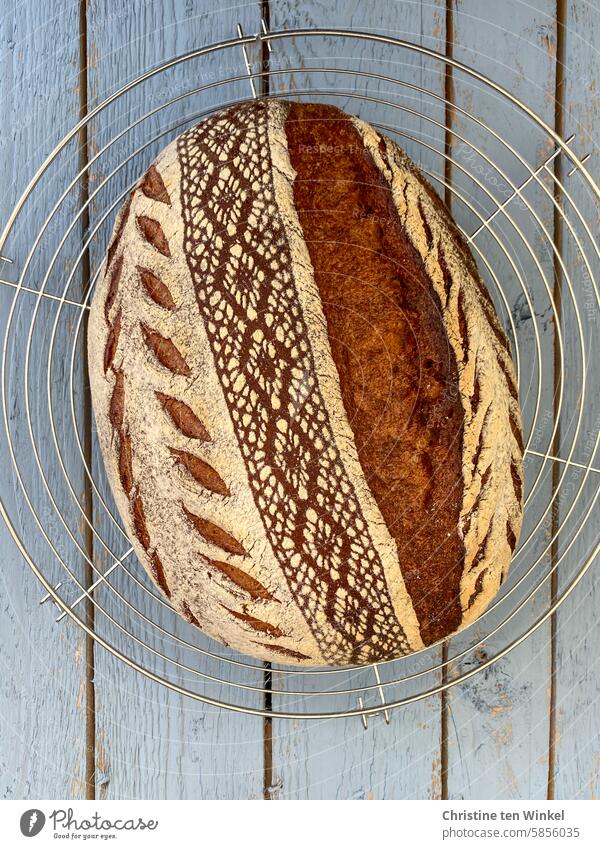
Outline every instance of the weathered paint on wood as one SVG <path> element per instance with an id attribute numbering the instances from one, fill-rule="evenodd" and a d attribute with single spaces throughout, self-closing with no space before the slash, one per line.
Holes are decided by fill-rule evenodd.
<path id="1" fill-rule="evenodd" d="M 56 610 L 52 604 L 38 605 L 44 591 L 0 524 L 0 560 L 3 566 L 0 582 L 0 630 L 1 658 L 0 715 L 3 741 L 0 756 L 0 798 L 78 797 L 83 793 L 85 754 L 85 661 L 83 632 L 62 628 L 54 624 Z M 49 5 L 28 1 L 4 4 L 0 21 L 0 167 L 2 182 L 0 201 L 0 227 L 4 226 L 14 205 L 37 168 L 67 130 L 77 121 L 79 109 L 78 1 L 64 0 Z M 14 424 L 23 421 L 23 386 L 24 344 L 33 314 L 35 296 L 20 295 L 14 326 L 18 346 L 12 349 L 8 395 L 11 435 L 24 479 L 37 509 L 47 501 L 32 455 L 27 430 Z M 39 534 L 17 483 L 2 426 L 0 445 L 0 494 L 33 558 L 58 579 L 61 571 Z M 34 237 L 47 214 L 42 203 L 31 209 L 6 248 L 15 262 L 11 267 L 0 262 L 0 277 L 16 281 Z M 76 530 L 78 510 L 66 492 L 51 443 L 38 431 L 41 459 L 54 492 L 65 501 L 65 513 Z M 31 365 L 38 368 L 48 343 L 57 307 L 47 302 L 39 308 Z M 31 269 L 26 285 L 37 287 L 41 281 L 37 271 L 45 267 L 69 218 L 69 211 L 61 212 Z M 73 149 L 52 172 L 52 183 L 47 183 L 48 197 L 55 199 L 76 173 Z M 0 285 L 0 333 L 3 338 L 14 290 Z M 38 423 L 45 418 L 45 388 L 32 396 L 32 418 Z M 56 351 L 59 373 L 70 352 L 68 334 L 59 333 Z M 55 541 L 62 535 L 60 523 L 51 507 L 44 518 Z M 77 242 L 68 242 L 60 258 L 65 265 L 77 255 Z M 80 568 L 81 560 L 67 544 L 61 547 L 69 561 Z M 66 452 L 74 452 L 73 440 L 67 437 L 63 445 Z M 81 474 L 73 480 L 76 491 L 81 492 Z M 49 287 L 61 285 L 55 275 Z M 68 400 L 59 388 L 62 404 Z"/>
<path id="2" fill-rule="evenodd" d="M 550 659 L 550 627 L 546 624 L 524 643 L 485 672 L 448 691 L 448 798 L 546 798 L 548 771 Z M 552 18 L 554 3 L 515 4 L 510 17 L 505 6 L 460 0 L 453 10 L 452 57 L 500 82 L 548 122 L 554 123 L 554 72 L 556 33 Z M 521 358 L 521 396 L 527 438 L 531 427 L 537 381 L 534 327 L 539 333 L 543 383 L 539 416 L 547 423 L 546 441 L 551 433 L 552 417 L 554 337 L 552 323 L 546 320 L 548 301 L 539 269 L 552 284 L 552 258 L 530 211 L 520 201 L 507 208 L 515 223 L 513 227 L 502 214 L 496 217 L 492 229 L 512 256 L 530 294 L 533 310 L 525 302 L 516 273 L 493 238 L 484 233 L 473 243 L 489 261 L 507 295 Z M 509 179 L 518 186 L 529 174 L 510 152 L 467 117 L 455 109 L 453 129 L 490 156 L 502 170 L 502 175 L 456 137 L 453 141 L 452 183 L 485 219 L 510 194 Z M 495 130 L 529 164 L 537 167 L 553 149 L 544 133 L 536 133 L 520 111 L 457 71 L 453 76 L 453 102 Z M 459 672 L 495 653 L 525 630 L 549 604 L 550 590 L 547 582 L 511 624 L 483 644 L 478 655 L 468 654 L 458 665 Z M 548 463 L 527 508 L 521 543 L 530 535 L 551 494 L 551 469 Z M 552 234 L 552 203 L 535 183 L 529 186 L 525 197 Z M 547 534 L 537 531 L 526 548 L 526 556 L 513 562 L 511 580 L 523 574 L 523 566 L 531 565 L 547 544 Z M 479 224 L 460 200 L 452 200 L 453 212 L 468 234 Z M 479 254 L 475 253 L 506 326 L 511 318 L 501 302 Z M 536 566 L 534 578 L 525 583 L 529 589 L 550 569 L 549 553 Z M 540 464 L 528 458 L 525 465 L 528 493 L 538 472 Z M 493 613 L 471 630 L 485 635 L 498 620 Z M 459 164 L 480 181 L 482 189 L 460 171 Z M 453 652 L 465 646 L 462 638 L 453 641 Z M 515 607 L 511 602 L 499 609 L 504 615 Z"/>
<path id="3" fill-rule="evenodd" d="M 600 663 L 598 659 L 600 584 L 597 559 L 581 583 L 556 615 L 555 712 L 556 723 L 553 782 L 553 794 L 556 799 L 600 798 Z M 570 1 L 566 4 L 564 92 L 564 134 L 576 133 L 572 148 L 580 155 L 593 154 L 586 165 L 596 182 L 600 182 L 600 96 L 597 89 L 600 72 L 600 61 L 597 49 L 600 27 L 598 8 Z M 589 362 L 585 382 L 581 381 L 581 350 L 575 325 L 575 311 L 572 299 L 564 295 L 562 321 L 565 339 L 565 359 L 566 393 L 561 432 L 561 456 L 567 456 L 574 445 L 573 459 L 584 464 L 591 462 L 599 469 L 598 452 L 593 456 L 600 425 L 600 407 L 598 403 L 600 379 L 596 365 L 597 353 Z M 559 593 L 587 558 L 597 542 L 600 512 L 594 500 L 598 497 L 599 475 L 592 472 L 586 481 L 584 470 L 575 468 L 569 471 L 559 504 L 559 517 L 563 523 L 575 497 L 580 495 L 572 515 L 565 523 L 558 552 L 561 556 L 575 538 L 559 568 Z M 577 294 L 576 303 L 587 344 L 587 354 L 600 343 L 597 297 L 580 254 L 563 220 L 561 231 L 566 268 Z M 598 243 L 598 205 L 580 176 L 565 177 L 566 187 L 589 224 Z M 597 280 L 598 259 L 581 224 L 576 222 L 575 229 L 585 248 Z M 576 421 L 584 390 L 586 401 L 579 436 L 575 439 Z M 573 209 L 567 201 L 565 207 L 569 221 L 575 224 Z M 591 507 L 591 513 L 584 523 L 584 518 Z"/>
<path id="4" fill-rule="evenodd" d="M 381 716 L 370 718 L 366 732 L 359 717 L 308 722 L 273 721 L 272 729 L 273 763 L 272 798 L 438 798 L 441 793 L 441 699 L 436 696 L 395 711 L 388 727 Z M 387 75 L 443 95 L 444 81 L 441 65 L 409 52 L 351 39 L 306 37 L 274 43 L 271 64 L 270 90 L 279 96 L 289 90 L 293 98 L 298 92 L 324 90 L 322 98 L 386 128 L 386 132 L 399 132 L 398 139 L 427 169 L 443 174 L 443 159 L 436 151 L 444 150 L 444 129 L 410 114 L 422 105 L 432 118 L 443 124 L 443 104 L 412 89 L 360 76 L 363 71 Z M 271 3 L 271 26 L 273 30 L 312 27 L 364 30 L 375 30 L 397 38 L 406 38 L 443 53 L 445 44 L 445 3 L 438 2 L 425 5 L 413 4 L 342 2 L 326 5 L 305 0 L 301 3 L 279 2 Z M 357 696 L 306 699 L 310 709 L 326 711 L 357 708 Z M 373 685 L 373 673 L 368 670 L 347 677 L 347 686 L 356 687 Z M 439 682 L 439 673 L 422 678 L 419 683 L 431 687 Z M 292 685 L 308 692 L 315 687 L 315 682 L 305 683 L 295 678 Z M 368 706 L 378 703 L 377 690 L 363 696 Z M 273 707 L 285 707 L 286 698 L 273 696 Z M 430 662 L 440 662 L 441 651 L 430 654 Z M 283 683 L 282 677 L 274 674 L 274 687 Z M 358 71 L 358 75 L 342 74 L 343 68 Z M 391 104 L 376 103 L 368 98 L 389 100 Z M 336 677 L 336 687 L 342 688 L 342 675 Z M 387 688 L 387 697 L 396 692 L 395 688 Z M 302 70 L 309 67 L 320 69 L 310 73 Z"/>
<path id="5" fill-rule="evenodd" d="M 95 650 L 97 778 L 97 796 L 104 798 L 257 798 L 263 795 L 263 719 L 219 710 L 185 698 L 141 676 L 101 650 Z M 210 43 L 234 37 L 238 19 L 247 33 L 256 32 L 259 21 L 258 6 L 248 6 L 219 15 L 207 1 L 142 5 L 89 0 L 88 13 L 89 99 L 91 108 L 122 84 L 164 61 Z M 246 72 L 240 48 L 183 64 L 132 91 L 91 124 L 90 155 L 95 156 L 117 133 L 148 111 L 196 87 Z M 137 127 L 97 160 L 92 169 L 91 189 L 95 188 L 129 153 L 164 129 L 230 100 L 247 98 L 250 90 L 246 79 L 180 100 Z M 143 613 L 178 637 L 220 652 L 224 649 L 198 636 L 198 632 L 135 587 L 132 580 L 119 573 L 110 582 L 139 607 Z M 195 687 L 195 675 L 175 675 L 173 665 L 159 661 L 97 614 L 97 626 L 128 656 L 172 680 Z M 108 196 L 113 199 L 142 174 L 154 155 L 180 130 L 174 129 L 169 136 L 163 136 L 110 181 L 108 193 L 101 195 L 92 215 L 92 227 L 105 207 Z M 116 620 L 161 651 L 166 647 L 135 615 L 129 615 L 112 591 L 104 590 L 99 598 Z M 190 666 L 239 681 L 245 676 L 192 653 L 167 648 L 166 654 Z M 96 528 L 115 554 L 129 547 L 96 498 Z M 92 246 L 92 273 L 101 264 L 108 234 L 106 227 Z M 233 689 L 204 682 L 198 689 L 215 698 L 236 699 Z M 148 587 L 149 583 L 134 558 L 128 558 L 127 567 Z M 97 564 L 106 570 L 112 559 L 96 544 Z M 261 708 L 264 702 L 261 692 L 244 696 L 245 703 Z M 95 452 L 94 464 L 97 480 L 104 480 L 101 457 Z M 262 687 L 263 671 L 255 675 L 257 685 Z"/>

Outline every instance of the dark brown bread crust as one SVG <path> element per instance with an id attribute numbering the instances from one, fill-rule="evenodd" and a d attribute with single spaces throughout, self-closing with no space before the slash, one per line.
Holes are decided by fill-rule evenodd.
<path id="1" fill-rule="evenodd" d="M 399 221 L 390 192 L 348 116 L 331 106 L 293 103 L 286 124 L 290 158 L 297 175 L 294 184 L 294 199 L 312 262 L 325 313 L 334 361 L 338 370 L 344 403 L 354 435 L 362 468 L 387 525 L 398 546 L 399 563 L 419 621 L 423 641 L 428 645 L 458 628 L 461 618 L 459 586 L 464 562 L 464 548 L 458 530 L 463 488 L 461 465 L 463 416 L 455 358 L 443 323 L 439 301 L 420 258 Z"/>

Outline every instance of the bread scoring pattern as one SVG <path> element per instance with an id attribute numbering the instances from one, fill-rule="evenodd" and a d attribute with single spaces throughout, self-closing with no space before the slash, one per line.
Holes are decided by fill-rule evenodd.
<path id="1" fill-rule="evenodd" d="M 118 218 L 89 318 L 90 377 L 100 442 L 119 511 L 142 564 L 171 603 L 190 622 L 227 645 L 273 662 L 310 665 L 362 663 L 405 654 L 423 647 L 414 608 L 405 587 L 395 545 L 366 482 L 345 413 L 319 299 L 292 196 L 294 174 L 285 145 L 286 105 L 271 101 L 246 104 L 212 117 L 168 146 L 133 191 Z M 496 354 L 506 342 L 482 294 L 474 306 L 472 284 L 456 283 L 465 263 L 449 235 L 442 238 L 432 202 L 383 157 L 379 136 L 375 152 L 367 132 L 364 143 L 388 177 L 395 198 L 402 178 L 405 206 L 396 205 L 408 232 L 418 214 L 417 242 L 445 312 L 448 335 L 461 367 L 461 397 L 469 408 L 463 467 L 465 491 L 461 528 L 467 556 L 461 591 L 463 624 L 485 605 L 504 574 L 519 530 L 522 489 L 520 422 L 510 354 Z M 499 501 L 501 451 L 494 452 L 493 435 L 505 436 L 510 431 L 508 472 L 514 496 Z M 500 377 L 508 389 L 507 412 L 490 398 L 493 384 L 503 398 Z"/>

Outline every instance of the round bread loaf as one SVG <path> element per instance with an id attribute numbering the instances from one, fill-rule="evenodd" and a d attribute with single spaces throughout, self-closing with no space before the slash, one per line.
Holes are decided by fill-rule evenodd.
<path id="1" fill-rule="evenodd" d="M 357 664 L 406 655 L 454 633 L 482 613 L 504 579 L 520 529 L 523 497 L 522 434 L 516 382 L 509 347 L 472 257 L 444 205 L 401 149 L 371 126 L 330 106 L 265 100 L 242 104 L 207 119 L 168 145 L 129 196 L 118 217 L 89 319 L 89 368 L 98 435 L 117 506 L 141 563 L 180 614 L 212 637 L 247 654 L 273 662 L 316 666 Z"/>

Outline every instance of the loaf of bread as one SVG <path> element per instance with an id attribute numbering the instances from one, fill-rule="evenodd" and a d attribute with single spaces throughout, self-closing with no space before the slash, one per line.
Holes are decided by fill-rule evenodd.
<path id="1" fill-rule="evenodd" d="M 118 510 L 142 565 L 179 614 L 215 639 L 242 652 L 275 663 L 330 667 L 394 658 L 423 648 L 461 629 L 484 611 L 505 577 L 520 530 L 523 497 L 522 434 L 516 382 L 509 347 L 470 252 L 442 202 L 399 147 L 368 124 L 331 106 L 264 100 L 237 105 L 204 121 L 167 146 L 132 192 L 118 217 L 89 318 L 89 368 L 98 435 Z"/>

